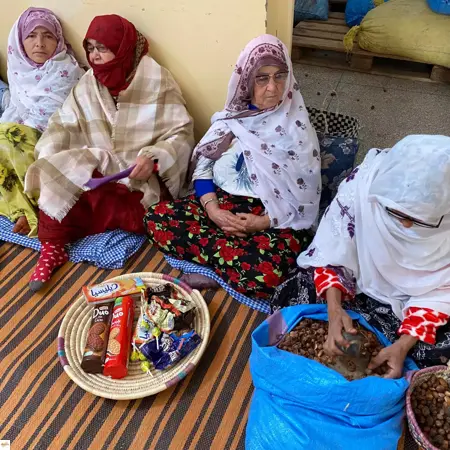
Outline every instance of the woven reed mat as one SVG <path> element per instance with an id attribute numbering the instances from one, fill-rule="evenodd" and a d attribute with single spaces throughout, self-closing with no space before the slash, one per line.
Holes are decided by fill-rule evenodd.
<path id="1" fill-rule="evenodd" d="M 223 291 L 203 293 L 211 314 L 211 332 L 210 343 L 197 368 L 177 385 L 155 396 L 133 401 L 110 401 L 88 394 L 72 382 L 64 372 L 58 360 L 56 339 L 60 324 L 67 309 L 78 296 L 83 285 L 95 283 L 125 273 L 147 271 L 179 275 L 166 264 L 162 254 L 149 247 L 136 255 L 123 270 L 105 271 L 89 265 L 68 263 L 56 272 L 49 286 L 41 293 L 33 295 L 27 288 L 27 283 L 37 259 L 37 252 L 10 244 L 0 243 L 0 439 L 10 439 L 12 449 L 138 449 L 244 449 L 246 419 L 252 392 L 252 386 L 248 363 L 251 347 L 251 333 L 266 317 L 234 301 Z"/>

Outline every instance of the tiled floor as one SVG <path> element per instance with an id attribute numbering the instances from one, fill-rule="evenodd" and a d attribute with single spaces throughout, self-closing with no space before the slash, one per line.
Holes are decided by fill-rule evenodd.
<path id="1" fill-rule="evenodd" d="M 450 135 L 450 85 L 408 80 L 325 68 L 300 64 L 294 64 L 294 70 L 296 77 L 300 84 L 302 94 L 307 105 L 317 107 L 322 107 L 327 94 L 334 90 L 338 93 L 337 100 L 324 102 L 330 111 L 336 111 L 339 101 L 339 112 L 357 117 L 361 123 L 359 160 L 368 149 L 375 147 L 390 147 L 403 137 L 410 134 L 441 134 Z"/>

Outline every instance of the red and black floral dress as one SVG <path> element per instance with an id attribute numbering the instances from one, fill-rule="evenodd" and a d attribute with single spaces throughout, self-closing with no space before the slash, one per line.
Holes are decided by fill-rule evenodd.
<path id="1" fill-rule="evenodd" d="M 311 240 L 309 232 L 304 230 L 298 231 L 287 229 L 270 229 L 252 234 L 244 239 L 226 234 L 209 219 L 196 195 L 191 196 L 171 202 L 161 202 L 150 207 L 144 219 L 145 228 L 151 242 L 159 247 L 162 252 L 176 258 L 190 261 L 211 268 L 236 291 L 245 295 L 265 299 L 272 295 L 275 287 L 285 280 L 290 269 L 295 268 L 295 260 L 301 250 L 307 247 Z M 228 194 L 217 188 L 216 193 L 221 207 L 234 213 L 249 213 L 260 215 L 264 210 L 264 206 L 259 199 Z"/>

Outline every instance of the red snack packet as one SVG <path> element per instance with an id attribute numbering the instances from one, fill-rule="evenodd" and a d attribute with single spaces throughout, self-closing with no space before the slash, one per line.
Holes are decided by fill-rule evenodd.
<path id="1" fill-rule="evenodd" d="M 131 344 L 131 339 L 134 315 L 134 303 L 133 298 L 129 296 L 116 298 L 114 305 L 108 344 L 105 363 L 103 371 L 103 375 L 112 377 L 114 379 L 119 379 L 125 377 L 128 371 L 128 362 Z"/>

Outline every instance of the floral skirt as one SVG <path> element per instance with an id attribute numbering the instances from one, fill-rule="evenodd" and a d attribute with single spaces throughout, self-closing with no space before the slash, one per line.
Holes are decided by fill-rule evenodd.
<path id="1" fill-rule="evenodd" d="M 284 307 L 302 304 L 324 303 L 323 299 L 317 298 L 313 279 L 314 271 L 296 268 L 285 282 L 278 286 L 270 301 L 272 312 Z M 398 339 L 397 331 L 402 323 L 394 313 L 389 305 L 383 304 L 361 293 L 355 299 L 343 303 L 344 308 L 358 313 L 371 325 L 383 333 L 391 343 Z M 450 358 L 450 323 L 438 329 L 436 337 L 436 345 L 431 345 L 420 341 L 415 345 L 410 354 L 420 368 L 445 364 Z"/>
<path id="2" fill-rule="evenodd" d="M 0 215 L 6 216 L 10 221 L 15 222 L 22 216 L 26 216 L 31 229 L 30 237 L 36 236 L 37 232 L 37 206 L 36 202 L 24 193 L 24 178 L 29 166 L 35 161 L 34 154 L 34 149 L 41 133 L 34 129 L 27 126 L 10 123 L 4 123 L 0 125 Z"/>
<path id="3" fill-rule="evenodd" d="M 295 264 L 296 255 L 309 244 L 311 237 L 307 231 L 301 231 L 270 229 L 252 234 L 244 239 L 226 234 L 209 219 L 196 196 L 192 195 L 188 197 L 170 202 L 161 202 L 150 207 L 144 219 L 145 226 L 150 242 L 159 247 L 162 252 L 176 258 L 190 261 L 211 268 L 235 290 L 245 295 L 266 299 L 272 295 L 275 287 L 281 283 Z M 264 208 L 260 200 L 248 197 L 241 197 L 227 194 L 219 189 L 217 193 L 222 209 L 227 209 L 234 213 L 244 213 L 261 214 Z"/>

